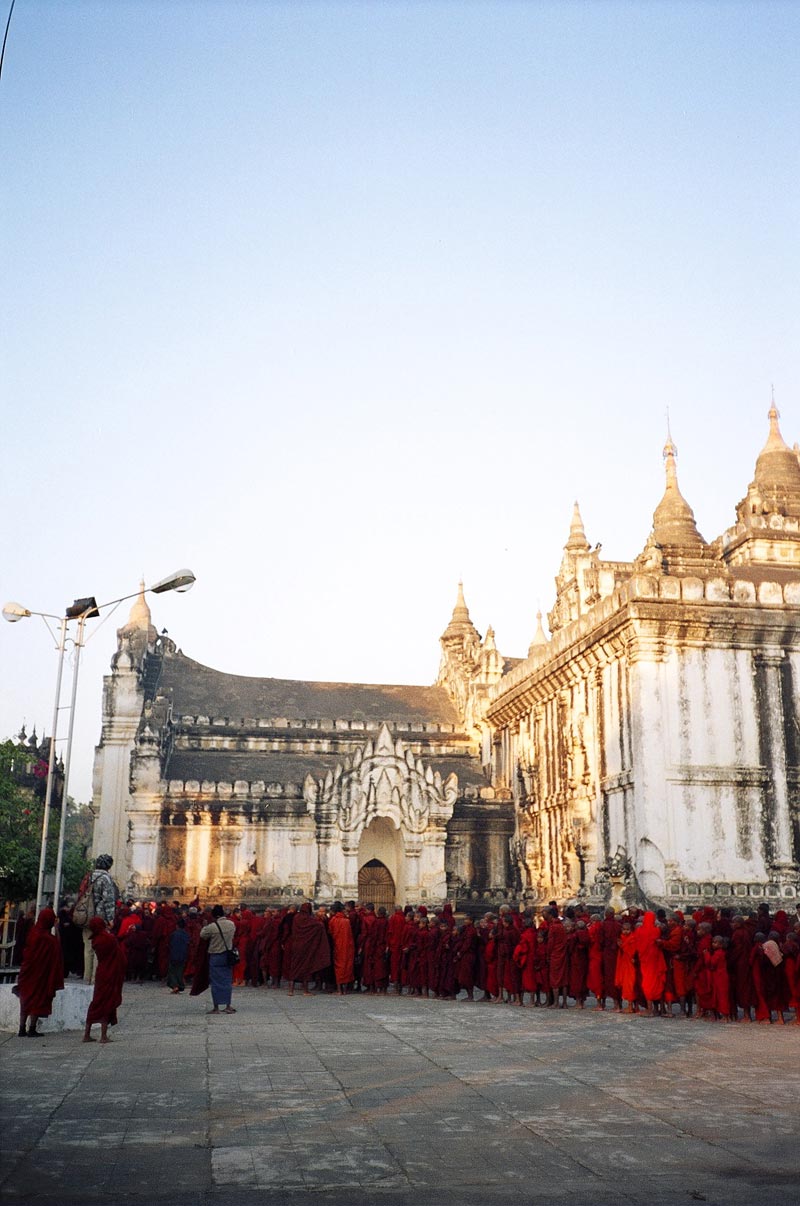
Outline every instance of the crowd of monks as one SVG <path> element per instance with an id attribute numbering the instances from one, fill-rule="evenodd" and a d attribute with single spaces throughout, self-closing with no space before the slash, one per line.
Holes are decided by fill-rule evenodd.
<path id="1" fill-rule="evenodd" d="M 231 912 L 240 959 L 234 970 L 234 985 L 339 992 L 360 991 L 582 1009 L 591 998 L 593 1008 L 671 1017 L 764 1022 L 800 1021 L 800 915 L 779 910 L 773 916 L 766 904 L 750 915 L 734 915 L 730 909 L 701 908 L 692 914 L 606 909 L 604 915 L 591 914 L 577 906 L 560 910 L 555 902 L 535 914 L 504 907 L 477 920 L 456 918 L 449 903 L 438 909 L 398 907 L 390 914 L 370 904 L 340 903 L 318 909 L 307 903 L 256 913 L 243 906 Z M 119 907 L 113 930 L 126 949 L 128 980 L 165 979 L 169 965 L 170 937 L 182 916 L 189 936 L 189 952 L 184 972 L 189 978 L 199 969 L 204 951 L 198 935 L 211 916 L 196 903 L 188 907 L 169 904 Z"/>
<path id="2" fill-rule="evenodd" d="M 584 1008 L 591 997 L 594 1009 L 655 1016 L 766 1023 L 800 1022 L 800 910 L 771 912 L 765 903 L 745 917 L 726 909 L 701 908 L 692 914 L 606 909 L 602 916 L 573 905 L 561 911 L 555 902 L 535 913 L 504 907 L 477 920 L 455 917 L 450 904 L 430 910 L 424 905 L 387 910 L 353 902 L 317 908 L 305 902 L 255 913 L 242 905 L 231 912 L 239 959 L 233 970 L 233 985 L 322 992 L 368 992 L 561 1008 Z M 213 915 L 196 903 L 119 903 L 112 926 L 92 918 L 92 946 L 99 961 L 95 995 L 84 1037 L 89 1041 L 93 1022 L 101 1024 L 101 1041 L 108 1039 L 106 1023 L 114 1025 L 123 983 L 195 978 L 195 989 L 207 980 L 208 949 L 200 934 Z M 47 908 L 21 937 L 20 1034 L 36 1034 L 36 1019 L 50 1014 L 53 996 L 70 972 L 82 973 L 77 961 L 84 944 L 66 909 L 61 912 L 58 935 L 51 934 L 56 916 Z M 176 968 L 175 950 L 186 952 Z M 189 939 L 176 944 L 176 930 Z"/>

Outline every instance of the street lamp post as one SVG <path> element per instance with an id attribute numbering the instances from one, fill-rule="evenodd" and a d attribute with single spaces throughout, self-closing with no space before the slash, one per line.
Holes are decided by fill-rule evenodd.
<path id="1" fill-rule="evenodd" d="M 46 624 L 48 619 L 59 620 L 60 625 L 57 648 L 59 654 L 52 728 L 50 743 L 36 900 L 36 915 L 40 909 L 42 900 L 51 802 L 55 777 L 55 754 L 62 685 L 64 655 L 67 641 L 67 627 L 72 620 L 77 620 L 77 634 L 74 641 L 75 659 L 73 671 L 69 722 L 62 789 L 61 816 L 55 875 L 53 907 L 57 913 L 59 903 L 66 822 L 69 777 L 81 650 L 84 644 L 85 624 L 88 619 L 98 617 L 103 608 L 114 606 L 136 596 L 141 592 L 135 592 L 98 605 L 94 597 L 78 599 L 59 617 L 52 614 L 33 611 L 13 601 L 3 607 L 3 618 L 12 623 L 34 615 L 42 616 Z M 196 580 L 194 574 L 189 569 L 182 569 L 148 587 L 144 591 L 157 594 L 173 591 L 183 593 L 189 590 Z"/>

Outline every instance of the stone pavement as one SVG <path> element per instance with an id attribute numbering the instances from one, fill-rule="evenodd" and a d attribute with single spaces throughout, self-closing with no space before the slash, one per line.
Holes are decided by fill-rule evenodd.
<path id="1" fill-rule="evenodd" d="M 208 997 L 173 996 L 159 985 L 128 986 L 112 1045 L 83 1045 L 77 1033 L 64 1032 L 34 1041 L 0 1035 L 0 1070 L 3 1109 L 0 1196 L 7 1206 L 145 1202 L 166 1206 L 301 1206 L 501 1206 L 707 1202 L 725 1206 L 796 1206 L 800 1198 L 800 1026 L 731 1026 L 581 1012 L 371 996 L 288 998 L 284 990 L 236 990 L 236 1016 L 206 1016 Z"/>

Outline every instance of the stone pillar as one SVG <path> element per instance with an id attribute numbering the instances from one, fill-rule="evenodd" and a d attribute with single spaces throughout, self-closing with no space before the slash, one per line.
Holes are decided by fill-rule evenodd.
<path id="1" fill-rule="evenodd" d="M 129 854 L 125 861 L 127 869 L 126 879 L 136 876 L 136 882 L 143 884 L 151 884 L 156 881 L 158 865 L 160 822 L 160 810 L 131 812 L 128 816 L 128 846 Z M 117 873 L 116 859 L 112 874 Z M 118 885 L 123 887 L 121 875 Z"/>
<path id="2" fill-rule="evenodd" d="M 777 649 L 758 653 L 754 660 L 761 760 L 768 773 L 764 791 L 764 812 L 767 824 L 766 848 L 764 854 L 768 872 L 778 877 L 795 874 L 792 846 L 792 835 L 785 741 L 785 721 L 781 683 L 783 651 Z"/>
<path id="3" fill-rule="evenodd" d="M 408 903 L 415 903 L 418 897 L 420 886 L 420 858 L 422 851 L 422 840 L 420 836 L 403 832 L 404 845 L 405 849 L 406 895 Z"/>
<path id="4" fill-rule="evenodd" d="M 347 834 L 343 836 L 341 846 L 344 865 L 344 874 L 341 886 L 343 894 L 346 898 L 356 899 L 358 894 L 358 852 L 360 835 Z"/>

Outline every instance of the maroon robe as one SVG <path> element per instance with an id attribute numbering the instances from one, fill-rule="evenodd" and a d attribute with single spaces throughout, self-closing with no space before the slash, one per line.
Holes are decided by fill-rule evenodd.
<path id="1" fill-rule="evenodd" d="M 104 925 L 100 918 L 92 918 L 89 927 L 93 935 L 91 942 L 97 962 L 93 995 L 87 1014 L 87 1025 L 97 1022 L 105 1022 L 109 1025 L 117 1025 L 117 1008 L 121 1005 L 126 966 L 126 954 L 124 948 L 110 932 L 100 927 Z"/>
<path id="2" fill-rule="evenodd" d="M 23 952 L 22 962 L 17 983 L 18 996 L 25 1016 L 50 1017 L 55 993 L 64 988 L 63 961 L 60 940 L 50 932 L 55 922 L 55 914 L 52 909 L 46 908 L 41 911 L 35 924 L 28 932 Z"/>
<path id="3" fill-rule="evenodd" d="M 478 939 L 474 924 L 470 921 L 466 921 L 458 934 L 454 956 L 454 964 L 457 984 L 459 988 L 472 992 L 475 985 L 475 976 L 477 957 Z"/>
<path id="4" fill-rule="evenodd" d="M 374 921 L 366 926 L 363 949 L 363 982 L 369 988 L 374 990 L 387 988 L 388 982 L 388 961 L 387 942 L 388 918 L 376 916 Z"/>
<path id="5" fill-rule="evenodd" d="M 521 972 L 521 988 L 523 992 L 534 993 L 537 989 L 535 962 L 537 939 L 537 932 L 532 926 L 523 930 L 518 943 L 514 951 L 513 957 Z"/>
<path id="6" fill-rule="evenodd" d="M 396 909 L 388 920 L 387 927 L 387 942 L 390 963 L 389 976 L 391 982 L 397 985 L 401 983 L 403 939 L 406 922 L 406 916 L 402 910 Z"/>
<path id="7" fill-rule="evenodd" d="M 606 918 L 600 923 L 601 931 L 599 943 L 602 954 L 602 975 L 601 1004 L 609 997 L 616 999 L 620 996 L 616 979 L 617 961 L 619 953 L 618 943 L 621 932 L 621 924 L 616 917 Z"/>
<path id="8" fill-rule="evenodd" d="M 292 984 L 297 981 L 306 982 L 331 965 L 331 955 L 329 939 L 322 921 L 310 913 L 310 907 L 303 905 L 294 918 L 288 952 L 287 977 Z"/>
<path id="9" fill-rule="evenodd" d="M 752 938 L 748 929 L 743 924 L 736 924 L 733 929 L 727 954 L 727 959 L 730 982 L 732 1013 L 741 1007 L 747 1014 L 755 1002 L 750 958 L 752 947 Z"/>
<path id="10" fill-rule="evenodd" d="M 653 912 L 649 911 L 644 914 L 642 925 L 635 932 L 637 940 L 636 948 L 638 956 L 641 979 L 642 992 L 646 1000 L 652 1002 L 659 1002 L 663 997 L 666 985 L 666 960 L 659 944 L 661 932 Z"/>
<path id="11" fill-rule="evenodd" d="M 556 991 L 568 984 L 568 958 L 567 935 L 562 922 L 557 919 L 553 919 L 548 923 L 547 937 L 548 976 L 552 989 Z"/>
<path id="12" fill-rule="evenodd" d="M 569 964 L 568 994 L 577 1001 L 584 1001 L 588 993 L 587 979 L 589 964 L 590 936 L 586 928 L 577 928 L 568 936 Z"/>

